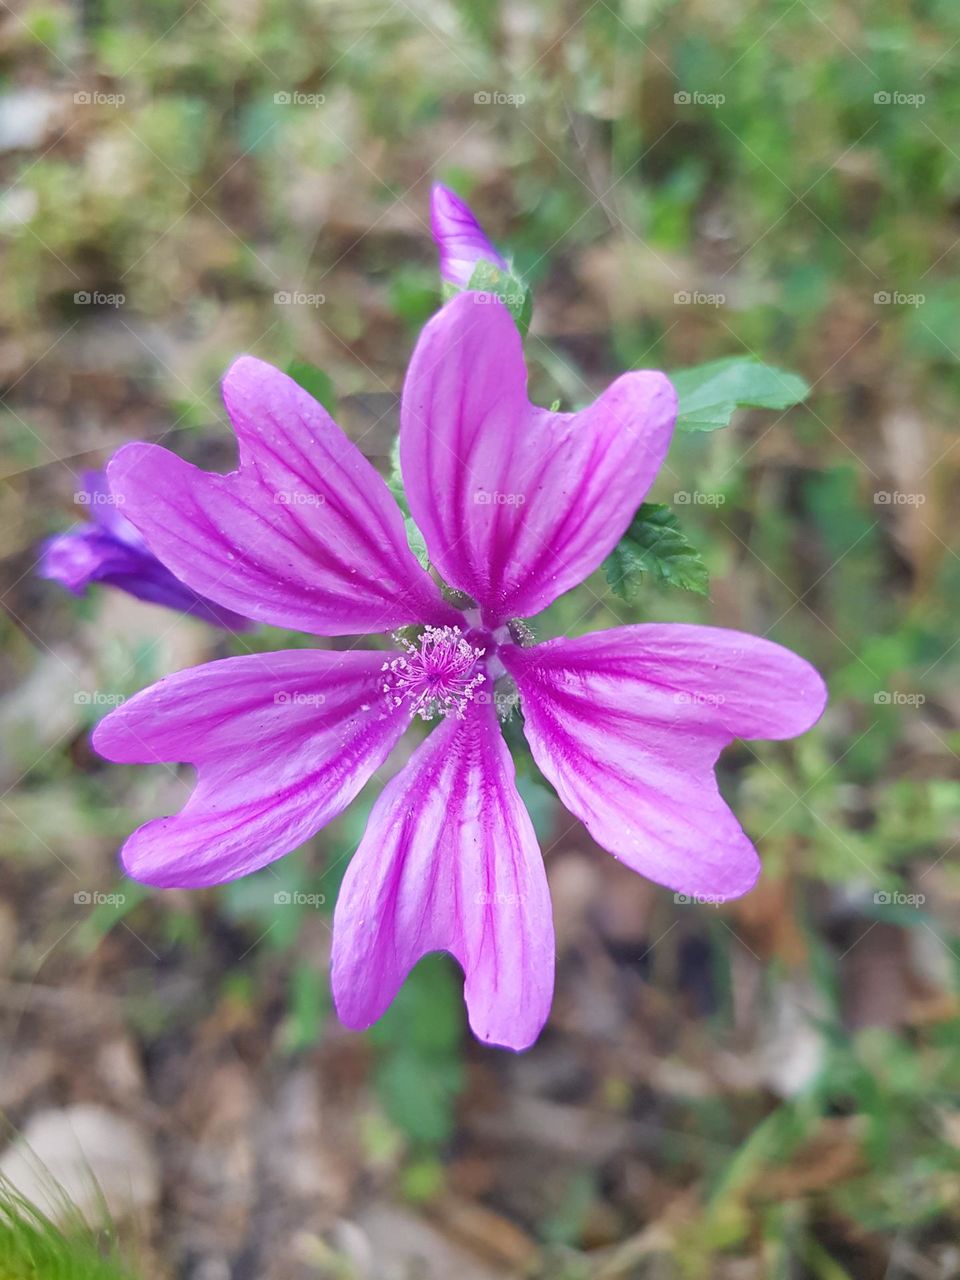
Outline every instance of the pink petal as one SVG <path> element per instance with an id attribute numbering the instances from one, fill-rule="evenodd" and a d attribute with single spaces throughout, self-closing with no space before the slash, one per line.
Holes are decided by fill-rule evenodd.
<path id="1" fill-rule="evenodd" d="M 156 445 L 132 444 L 120 450 L 108 469 L 111 489 L 122 500 L 124 515 L 141 531 L 154 554 L 193 590 L 252 619 L 322 635 L 373 633 L 418 621 L 455 622 L 432 580 L 409 550 L 400 511 L 380 476 L 315 400 L 286 375 L 256 359 L 244 356 L 230 367 L 223 384 L 224 400 L 239 441 L 240 469 L 227 475 L 206 473 Z"/>
<path id="2" fill-rule="evenodd" d="M 687 625 L 626 626 L 572 640 L 561 638 L 531 648 L 501 647 L 499 655 L 520 689 L 527 738 L 536 761 L 568 809 L 580 818 L 598 843 L 640 873 L 679 892 L 721 900 L 743 894 L 753 886 L 760 869 L 756 852 L 718 792 L 713 770 L 721 749 L 735 737 L 782 739 L 804 733 L 825 709 L 826 689 L 817 672 L 799 656 L 772 642 L 734 631 Z"/>
<path id="3" fill-rule="evenodd" d="M 509 268 L 504 258 L 489 242 L 468 204 L 446 186 L 438 183 L 433 186 L 431 196 L 431 229 L 439 250 L 441 276 L 446 282 L 466 289 L 477 263 L 484 260 L 505 271 Z"/>
<path id="4" fill-rule="evenodd" d="M 487 295 L 468 292 L 453 299 L 424 328 L 410 365 L 402 402 L 401 461 L 410 510 L 445 581 L 476 599 L 489 626 L 515 616 L 533 616 L 596 569 L 622 536 L 666 455 L 676 415 L 676 395 L 666 376 L 656 372 L 633 372 L 618 378 L 592 405 L 576 414 L 552 413 L 529 404 L 520 335 L 505 305 Z"/>
<path id="5" fill-rule="evenodd" d="M 462 721 L 448 716 L 418 749 L 405 769 L 389 783 L 373 808 L 365 835 L 347 871 L 336 906 L 332 966 L 334 998 L 340 1018 L 348 1027 L 366 1028 L 384 1013 L 415 962 L 429 951 L 448 950 L 465 971 L 465 994 L 471 1026 L 478 1039 L 521 1051 L 534 1042 L 548 1014 L 553 989 L 554 945 L 549 894 L 543 864 L 532 825 L 514 784 L 514 768 L 490 703 L 473 703 Z"/>
<path id="6" fill-rule="evenodd" d="M 380 692 L 385 652 L 294 650 L 225 659 L 169 676 L 117 708 L 97 726 L 92 743 L 105 758 L 121 763 L 185 762 L 197 767 L 199 781 L 181 812 L 146 823 L 128 839 L 121 854 L 125 870 L 136 879 L 163 887 L 199 887 L 223 882 L 255 871 L 303 843 L 347 806 L 394 746 L 410 719 L 406 709 L 389 710 Z"/>

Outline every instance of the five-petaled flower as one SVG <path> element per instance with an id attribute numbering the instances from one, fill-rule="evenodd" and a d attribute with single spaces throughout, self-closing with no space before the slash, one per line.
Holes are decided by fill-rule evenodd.
<path id="1" fill-rule="evenodd" d="M 413 356 L 402 396 L 400 457 L 407 498 L 437 574 L 466 606 L 457 608 L 409 550 L 402 516 L 385 483 L 317 402 L 278 370 L 246 356 L 230 368 L 222 390 L 239 442 L 240 469 L 228 475 L 207 474 L 157 446 L 132 444 L 110 466 L 111 488 L 156 555 L 193 589 L 256 621 L 332 637 L 421 626 L 397 651 L 303 649 L 231 658 L 169 676 L 111 713 L 95 730 L 96 749 L 115 762 L 189 762 L 199 771 L 196 788 L 180 813 L 149 822 L 128 838 L 122 858 L 131 876 L 159 886 L 203 887 L 250 873 L 300 845 L 343 810 L 385 760 L 415 715 L 439 721 L 380 794 L 344 880 L 335 910 L 331 981 L 340 1018 L 348 1027 L 366 1028 L 386 1010 L 412 966 L 425 952 L 448 950 L 463 967 L 470 1026 L 481 1040 L 520 1050 L 534 1042 L 548 1014 L 553 989 L 554 939 L 545 867 L 499 725 L 497 689 L 515 682 L 529 750 L 560 798 L 600 844 L 635 871 L 684 894 L 726 899 L 750 890 L 760 869 L 756 852 L 718 792 L 713 764 L 733 737 L 786 739 L 810 728 L 824 708 L 825 686 L 809 664 L 773 642 L 732 631 L 692 625 L 627 625 L 597 634 L 530 645 L 520 619 L 537 614 L 592 573 L 620 539 L 666 456 L 677 410 L 674 389 L 660 372 L 628 372 L 578 414 L 557 413 L 529 404 L 520 336 L 505 306 L 462 292 L 426 325 Z M 477 503 L 477 492 L 519 494 L 522 503 Z M 316 504 L 277 503 L 277 493 L 321 494 Z"/>
<path id="2" fill-rule="evenodd" d="M 40 576 L 55 581 L 75 595 L 83 595 L 91 583 L 101 583 L 117 588 L 139 599 L 193 615 L 207 622 L 235 631 L 248 631 L 251 625 L 248 620 L 203 597 L 179 580 L 149 549 L 142 535 L 121 513 L 102 471 L 88 471 L 82 474 L 82 486 L 75 498 L 91 517 L 90 521 L 76 528 L 49 538 L 43 545 L 38 572 Z"/>

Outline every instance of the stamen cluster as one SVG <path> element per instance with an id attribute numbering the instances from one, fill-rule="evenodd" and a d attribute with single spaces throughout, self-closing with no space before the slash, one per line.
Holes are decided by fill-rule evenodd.
<path id="1" fill-rule="evenodd" d="M 483 672 L 475 669 L 485 650 L 474 646 L 465 638 L 459 626 L 435 627 L 427 625 L 416 643 L 398 638 L 406 653 L 382 664 L 385 675 L 382 689 L 394 706 L 400 706 L 405 698 L 411 700 L 420 719 L 427 720 L 453 712 L 458 719 L 464 719 L 466 706 L 473 698 L 475 689 L 487 679 Z"/>

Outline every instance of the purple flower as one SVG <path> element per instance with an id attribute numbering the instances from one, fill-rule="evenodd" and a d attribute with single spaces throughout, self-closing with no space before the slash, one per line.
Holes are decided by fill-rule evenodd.
<path id="1" fill-rule="evenodd" d="M 509 265 L 503 257 L 488 241 L 480 225 L 468 205 L 451 190 L 442 184 L 435 183 L 431 193 L 431 229 L 440 252 L 440 272 L 444 281 L 459 288 L 466 288 L 478 263 L 486 260 L 504 271 L 509 271 Z"/>
<path id="2" fill-rule="evenodd" d="M 679 892 L 726 899 L 748 891 L 759 873 L 758 855 L 718 793 L 713 770 L 720 750 L 735 737 L 789 738 L 810 728 L 825 706 L 824 684 L 807 662 L 770 641 L 710 627 L 655 624 L 524 647 L 517 619 L 537 613 L 596 569 L 621 537 L 666 455 L 677 409 L 674 389 L 660 372 L 628 372 L 579 414 L 553 413 L 528 403 L 521 339 L 506 307 L 462 292 L 427 324 L 414 353 L 403 393 L 400 457 L 410 509 L 442 578 L 476 603 L 456 610 L 407 547 L 403 518 L 384 482 L 318 403 L 282 373 L 247 356 L 231 366 L 223 394 L 239 440 L 240 469 L 228 475 L 209 475 L 155 445 L 130 444 L 111 463 L 111 486 L 152 547 L 194 589 L 256 620 L 327 636 L 423 626 L 392 652 L 299 650 L 228 659 L 170 676 L 113 711 L 96 729 L 94 744 L 110 760 L 127 763 L 188 762 L 198 769 L 197 785 L 181 813 L 149 822 L 130 837 L 121 856 L 131 876 L 159 886 L 202 887 L 252 872 L 300 845 L 344 809 L 383 762 L 415 715 L 440 721 L 381 792 L 343 883 L 335 913 L 331 980 L 339 1016 L 348 1027 L 365 1028 L 384 1013 L 413 964 L 427 951 L 449 950 L 462 965 L 471 1027 L 481 1040 L 520 1050 L 534 1042 L 548 1014 L 553 988 L 554 938 L 544 865 L 498 722 L 499 694 L 512 677 L 521 698 L 526 738 L 538 766 L 598 842 L 631 868 Z"/>
<path id="3" fill-rule="evenodd" d="M 236 631 L 250 630 L 249 620 L 199 595 L 177 578 L 152 554 L 140 532 L 119 512 L 117 499 L 111 494 L 104 471 L 83 472 L 83 487 L 76 499 L 89 510 L 91 522 L 46 540 L 42 550 L 39 575 L 57 582 L 76 595 L 83 595 L 90 583 L 99 582 L 113 586 L 142 600 L 194 615 L 208 622 Z"/>

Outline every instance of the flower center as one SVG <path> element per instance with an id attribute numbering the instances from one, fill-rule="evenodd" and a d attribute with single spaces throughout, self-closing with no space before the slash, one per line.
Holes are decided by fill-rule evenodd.
<path id="1" fill-rule="evenodd" d="M 460 719 L 464 718 L 466 706 L 472 700 L 475 690 L 487 677 L 475 667 L 486 650 L 475 646 L 466 639 L 458 626 L 439 628 L 427 625 L 416 644 L 404 639 L 400 640 L 405 653 L 383 664 L 384 680 L 382 689 L 394 706 L 400 706 L 404 699 L 409 699 L 420 717 L 425 720 L 452 712 Z"/>

